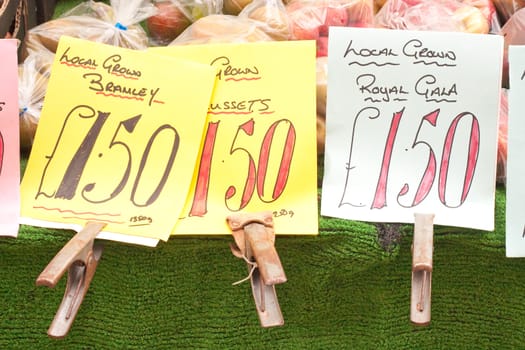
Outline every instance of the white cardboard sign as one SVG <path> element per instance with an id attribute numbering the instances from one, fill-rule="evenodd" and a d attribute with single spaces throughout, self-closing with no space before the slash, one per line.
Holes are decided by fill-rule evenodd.
<path id="1" fill-rule="evenodd" d="M 506 253 L 507 257 L 525 257 L 525 204 L 524 200 L 525 196 L 525 159 L 524 155 L 525 145 L 525 120 L 524 116 L 525 110 L 525 46 L 510 46 L 508 55 L 509 63 L 509 78 L 510 88 L 508 92 L 508 101 L 509 105 L 508 118 L 508 143 L 507 166 L 506 193 Z"/>
<path id="2" fill-rule="evenodd" d="M 322 215 L 354 220 L 381 222 L 413 222 L 415 212 L 435 213 L 434 224 L 494 230 L 494 203 L 498 121 L 503 41 L 500 36 L 457 33 L 390 30 L 383 29 L 331 27 L 329 37 L 326 145 L 321 211 Z"/>

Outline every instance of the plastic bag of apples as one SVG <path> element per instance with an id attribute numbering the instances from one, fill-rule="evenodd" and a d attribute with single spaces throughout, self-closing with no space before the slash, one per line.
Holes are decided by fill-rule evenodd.
<path id="1" fill-rule="evenodd" d="M 461 1 L 453 0 L 387 0 L 377 13 L 375 18 L 377 27 L 381 27 L 393 29 L 420 30 L 449 31 L 454 31 L 485 34 L 499 31 L 499 23 L 492 0 L 465 0 Z"/>
<path id="2" fill-rule="evenodd" d="M 508 20 L 503 26 L 500 33 L 504 38 L 504 50 L 502 78 L 502 86 L 508 89 L 509 85 L 509 78 L 508 47 L 511 45 L 525 45 L 525 7 L 515 12 Z"/>
<path id="3" fill-rule="evenodd" d="M 47 89 L 54 54 L 44 51 L 37 54 L 30 54 L 24 61 L 18 65 L 18 93 L 20 133 L 20 147 L 22 152 L 29 152 L 32 146 L 35 134 Z"/>
<path id="4" fill-rule="evenodd" d="M 154 3 L 158 13 L 146 19 L 146 27 L 152 41 L 153 45 L 163 46 L 169 44 L 175 39 L 194 22 L 203 17 L 210 15 L 220 14 L 222 10 L 223 4 L 223 0 L 158 0 Z"/>
<path id="5" fill-rule="evenodd" d="M 169 44 L 170 45 L 217 43 L 247 42 L 285 40 L 290 40 L 291 36 L 289 19 L 282 0 L 253 0 L 244 7 L 238 15 L 222 14 L 213 14 L 200 18 L 193 23 Z"/>
<path id="6" fill-rule="evenodd" d="M 25 54 L 46 50 L 55 53 L 61 36 L 65 35 L 116 46 L 133 49 L 145 49 L 149 46 L 148 36 L 139 23 L 157 12 L 150 0 L 135 0 L 127 1 L 111 0 L 110 5 L 90 0 L 81 3 L 58 18 L 43 23 L 31 29 L 24 40 Z"/>
<path id="7" fill-rule="evenodd" d="M 328 27 L 333 26 L 360 27 L 373 27 L 374 23 L 374 4 L 373 0 L 290 0 L 286 5 L 286 10 L 289 17 L 291 28 L 291 38 L 294 40 L 316 40 L 317 44 L 317 56 L 326 56 L 328 47 Z"/>

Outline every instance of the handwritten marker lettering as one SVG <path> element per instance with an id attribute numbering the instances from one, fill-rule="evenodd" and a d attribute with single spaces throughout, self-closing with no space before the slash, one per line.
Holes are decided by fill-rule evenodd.
<path id="1" fill-rule="evenodd" d="M 135 79 L 142 76 L 141 71 L 123 66 L 119 63 L 122 59 L 121 55 L 117 54 L 110 56 L 104 61 L 102 66 L 108 73 L 112 74 L 126 78 Z"/>
<path id="2" fill-rule="evenodd" d="M 224 78 L 227 81 L 231 80 L 235 81 L 250 80 L 256 80 L 260 79 L 260 74 L 259 70 L 256 66 L 250 67 L 234 67 L 230 64 L 231 60 L 225 56 L 221 56 L 214 59 L 209 65 L 219 68 L 217 75 L 220 81 Z"/>
<path id="3" fill-rule="evenodd" d="M 458 95 L 456 84 L 454 83 L 447 87 L 441 86 L 436 86 L 437 79 L 433 74 L 428 74 L 423 76 L 416 82 L 415 87 L 415 92 L 419 95 L 424 96 L 427 102 L 433 101 L 434 102 L 457 102 L 457 98 L 452 98 Z"/>
<path id="4" fill-rule="evenodd" d="M 210 104 L 209 113 L 212 114 L 237 114 L 235 115 L 256 113 L 265 114 L 270 114 L 275 112 L 270 109 L 270 105 L 271 99 L 266 98 L 264 99 L 256 99 L 236 101 L 235 100 L 229 101 L 215 102 Z"/>
<path id="5" fill-rule="evenodd" d="M 353 43 L 353 40 L 350 40 L 343 57 L 345 58 L 351 55 L 367 58 L 372 57 L 396 57 L 399 55 L 390 48 L 356 48 L 352 47 Z M 373 60 L 375 61 L 364 62 L 354 61 L 349 62 L 348 65 L 356 64 L 362 66 L 374 65 L 378 66 L 393 65 L 395 66 L 400 64 L 399 63 L 388 61 L 382 62 Z"/>
<path id="6" fill-rule="evenodd" d="M 439 66 L 447 66 L 451 67 L 456 66 L 455 62 L 457 57 L 454 51 L 448 50 L 444 51 L 440 50 L 433 50 L 429 48 L 423 46 L 423 42 L 418 39 L 412 39 L 405 43 L 403 47 L 403 54 L 408 57 L 412 57 L 414 60 L 414 64 L 436 65 Z"/>
<path id="7" fill-rule="evenodd" d="M 231 143 L 230 156 L 237 154 L 247 156 L 248 170 L 244 183 L 240 186 L 230 185 L 224 194 L 224 204 L 231 211 L 238 211 L 245 208 L 255 195 L 261 202 L 268 203 L 276 201 L 283 193 L 287 184 L 292 162 L 297 135 L 293 123 L 287 119 L 281 119 L 276 121 L 266 129 L 257 154 L 252 155 L 246 145 L 247 139 L 253 136 L 257 128 L 256 122 L 253 118 L 238 125 L 237 131 Z M 203 216 L 208 212 L 207 203 L 211 173 L 214 147 L 220 122 L 209 122 L 203 150 L 203 154 L 200 161 L 196 187 L 189 216 Z M 271 158 L 278 156 L 282 158 L 277 173 L 273 174 L 269 169 Z M 240 196 L 236 196 L 239 192 Z"/>
<path id="8" fill-rule="evenodd" d="M 83 75 L 83 78 L 89 80 L 89 89 L 93 90 L 97 92 L 114 93 L 118 93 L 123 94 L 117 97 L 121 97 L 125 98 L 124 94 L 133 97 L 131 98 L 143 97 L 147 95 L 147 88 L 142 88 L 128 87 L 110 82 L 104 83 L 102 80 L 102 75 L 98 73 L 88 73 Z"/>
<path id="9" fill-rule="evenodd" d="M 65 64 L 69 66 L 85 68 L 90 69 L 96 69 L 98 66 L 95 59 L 91 58 L 85 58 L 77 56 L 68 56 L 69 50 L 70 52 L 70 47 L 68 47 L 61 56 L 60 61 L 63 64 Z"/>
<path id="10" fill-rule="evenodd" d="M 440 163 L 431 144 L 419 136 L 423 125 L 428 124 L 435 129 L 441 110 L 438 108 L 422 117 L 411 148 L 422 147 L 428 148 L 427 166 L 419 178 L 417 187 L 415 191 L 410 191 L 411 187 L 407 182 L 397 190 L 396 200 L 398 205 L 405 208 L 413 208 L 420 204 L 429 194 L 434 182 L 437 180 L 438 194 L 439 201 L 447 208 L 458 208 L 465 202 L 470 191 L 478 161 L 480 145 L 480 127 L 477 117 L 468 111 L 456 115 L 450 123 L 446 134 L 442 142 L 442 155 Z M 368 107 L 359 111 L 354 122 L 354 131 L 350 147 L 346 179 L 339 206 L 349 205 L 355 207 L 362 207 L 370 205 L 370 209 L 381 209 L 387 206 L 387 187 L 393 153 L 401 121 L 405 113 L 405 107 L 392 115 L 384 149 L 378 179 L 371 204 L 367 204 L 369 200 L 356 201 L 351 199 L 358 197 L 351 193 L 351 185 L 353 181 L 352 173 L 358 171 L 358 166 L 353 163 L 354 137 L 358 118 L 373 120 L 382 116 L 378 108 Z M 467 150 L 464 169 L 464 180 L 460 189 L 448 186 L 449 180 L 450 160 L 453 152 L 462 152 L 461 147 L 455 148 L 460 142 L 465 143 Z M 461 123 L 469 128 L 468 139 L 456 135 Z M 413 192 L 412 196 L 407 196 Z"/>
<path id="11" fill-rule="evenodd" d="M 376 85 L 376 76 L 373 74 L 360 74 L 356 79 L 356 83 L 361 93 L 368 96 L 363 101 L 378 102 L 388 102 L 392 100 L 401 101 L 406 101 L 406 98 L 402 97 L 396 97 L 391 99 L 391 95 L 395 96 L 402 95 L 407 95 L 408 93 L 403 86 L 400 84 L 396 86 L 386 86 Z"/>
<path id="12" fill-rule="evenodd" d="M 137 130 L 142 114 L 136 115 L 123 120 L 116 126 L 106 123 L 111 113 L 98 111 L 93 107 L 86 105 L 78 105 L 69 112 L 64 120 L 60 134 L 53 148 L 52 153 L 46 156 L 48 160 L 43 172 L 35 199 L 42 197 L 71 200 L 79 196 L 88 203 L 103 203 L 112 200 L 121 194 L 126 187 L 131 187 L 130 191 L 125 192 L 130 202 L 136 207 L 146 207 L 154 203 L 159 197 L 173 167 L 178 152 L 180 141 L 180 136 L 176 128 L 167 124 L 160 125 L 150 136 L 142 153 L 132 154 L 129 146 L 124 142 L 125 138 L 121 139 L 121 135 L 130 137 Z M 115 176 L 115 184 L 112 190 L 105 189 L 97 192 L 97 179 L 89 179 L 83 187 L 81 180 L 95 149 L 95 144 L 103 129 L 113 132 L 112 140 L 108 147 L 108 151 L 117 145 L 116 151 L 120 151 L 127 164 L 122 164 L 121 169 L 111 169 Z M 149 177 L 144 180 L 142 176 L 148 164 L 154 144 L 161 138 L 172 144 L 166 151 L 163 170 L 159 169 L 156 180 Z M 68 125 L 77 121 L 91 123 L 84 137 L 74 149 L 71 144 L 63 140 L 63 136 L 67 134 Z M 61 152 L 67 151 L 70 155 L 70 160 L 68 164 L 56 164 L 55 156 Z M 146 183 L 150 188 L 153 181 L 157 181 L 156 186 L 150 193 L 143 193 L 140 189 Z M 62 175 L 59 182 L 55 174 L 48 174 L 47 169 L 56 168 L 61 169 Z M 132 174 L 133 165 L 138 163 L 137 169 Z M 97 157 L 104 157 L 103 153 L 99 153 Z"/>
<path id="13" fill-rule="evenodd" d="M 142 102 L 146 96 L 150 96 L 148 104 L 150 107 L 153 102 L 158 103 L 163 103 L 163 102 L 155 99 L 155 98 L 161 88 L 152 89 L 148 89 L 144 87 L 132 87 L 116 83 L 112 81 L 106 82 L 103 81 L 103 76 L 98 73 L 87 73 L 83 75 L 84 79 L 88 80 L 89 88 L 90 89 L 97 92 L 97 94 L 101 94 L 108 97 L 116 97 L 124 99 L 134 99 Z"/>

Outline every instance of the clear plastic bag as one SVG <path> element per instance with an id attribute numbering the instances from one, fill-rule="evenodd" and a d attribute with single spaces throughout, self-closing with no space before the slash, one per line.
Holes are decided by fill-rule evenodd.
<path id="1" fill-rule="evenodd" d="M 28 151 L 31 149 L 43 105 L 54 55 L 50 53 L 37 55 L 33 54 L 27 57 L 23 63 L 19 64 L 18 69 L 18 97 L 20 122 L 20 146 L 22 151 Z"/>
<path id="2" fill-rule="evenodd" d="M 325 138 L 326 128 L 326 113 L 327 91 L 327 72 L 328 60 L 327 56 L 321 56 L 316 58 L 316 87 L 317 109 L 317 149 L 319 155 L 324 153 Z"/>
<path id="3" fill-rule="evenodd" d="M 324 116 L 326 113 L 327 91 L 327 71 L 328 61 L 327 56 L 320 56 L 322 57 L 317 57 L 316 62 L 316 84 L 317 106 L 317 113 L 318 113 Z"/>
<path id="4" fill-rule="evenodd" d="M 500 34 L 504 36 L 504 55 L 503 60 L 502 83 L 502 87 L 509 88 L 509 74 L 508 51 L 508 47 L 511 45 L 525 45 L 525 8 L 523 8 L 514 13 L 510 18 L 504 25 L 501 30 Z"/>
<path id="5" fill-rule="evenodd" d="M 493 2 L 498 14 L 500 22 L 504 25 L 514 13 L 521 9 L 525 7 L 525 0 L 493 0 Z"/>
<path id="6" fill-rule="evenodd" d="M 333 26 L 362 27 L 372 27 L 374 18 L 373 5 L 373 0 L 292 0 L 285 6 L 290 19 L 292 35 L 292 39 L 297 40 L 317 40 L 317 56 L 327 56 L 328 32 L 328 27 Z"/>
<path id="7" fill-rule="evenodd" d="M 382 8 L 386 1 L 387 0 L 374 0 L 374 14 L 375 14 Z"/>
<path id="8" fill-rule="evenodd" d="M 40 51 L 45 48 L 55 54 L 60 36 L 65 35 L 121 47 L 140 50 L 148 48 L 148 36 L 139 23 L 157 12 L 157 8 L 148 0 L 111 0 L 110 5 L 89 0 L 78 5 L 58 18 L 44 23 L 31 29 L 25 39 L 26 55 L 33 51 Z"/>
<path id="9" fill-rule="evenodd" d="M 375 17 L 375 22 L 377 27 L 395 29 L 418 30 L 441 31 L 453 31 L 484 34 L 491 32 L 497 32 L 500 28 L 494 7 L 490 0 L 466 0 L 462 1 L 450 0 L 388 0 L 377 13 Z"/>
<path id="10" fill-rule="evenodd" d="M 223 8 L 222 10 L 223 14 L 231 15 L 235 16 L 239 14 L 244 8 L 252 2 L 252 0 L 223 0 Z"/>
<path id="11" fill-rule="evenodd" d="M 157 13 L 146 20 L 146 25 L 151 41 L 152 45 L 157 46 L 167 45 L 185 30 L 190 24 L 203 17 L 214 14 L 222 14 L 223 0 L 159 0 L 154 3 L 157 9 Z"/>
<path id="12" fill-rule="evenodd" d="M 174 40 L 168 46 L 178 45 L 195 44 L 220 43 L 235 43 L 265 41 L 274 41 L 274 39 L 266 33 L 264 29 L 267 25 L 264 23 L 249 18 L 222 14 L 223 15 L 212 15 L 201 18 L 192 24 Z"/>
<path id="13" fill-rule="evenodd" d="M 503 88 L 502 87 L 500 95 L 500 112 L 499 116 L 498 137 L 497 167 L 496 178 L 496 182 L 502 184 L 506 184 L 507 156 L 508 132 L 508 90 Z"/>
<path id="14" fill-rule="evenodd" d="M 276 40 L 291 40 L 291 25 L 289 17 L 286 11 L 286 8 L 282 0 L 254 0 L 249 4 L 239 13 L 238 17 L 249 18 L 261 22 L 261 29 L 267 33 L 271 37 Z"/>

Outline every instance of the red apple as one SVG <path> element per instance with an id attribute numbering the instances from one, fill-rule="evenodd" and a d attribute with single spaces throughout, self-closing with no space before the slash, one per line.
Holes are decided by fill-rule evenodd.
<path id="1" fill-rule="evenodd" d="M 365 21 L 349 21 L 348 26 L 349 27 L 353 27 L 366 28 L 373 27 L 373 24 L 370 23 Z"/>
<path id="2" fill-rule="evenodd" d="M 327 7 L 326 10 L 326 15 L 324 25 L 329 26 L 344 26 L 347 24 L 348 20 L 348 15 L 346 10 L 344 6 L 340 6 L 336 7 Z"/>
<path id="3" fill-rule="evenodd" d="M 158 8 L 158 13 L 150 17 L 146 21 L 146 26 L 151 38 L 156 42 L 162 45 L 167 45 L 185 30 L 191 23 L 190 19 L 174 2 L 168 1 L 164 1 L 162 2 L 158 2 L 154 5 Z"/>
<path id="4" fill-rule="evenodd" d="M 328 55 L 328 36 L 321 36 L 317 39 L 316 43 L 317 49 L 317 57 L 323 57 Z"/>
<path id="5" fill-rule="evenodd" d="M 289 17 L 293 39 L 298 40 L 316 40 L 319 36 L 319 27 L 324 21 L 324 17 L 323 10 L 312 1 L 292 0 L 286 7 L 286 11 Z"/>
<path id="6" fill-rule="evenodd" d="M 324 22 L 320 25 L 319 29 L 320 35 L 328 35 L 328 28 L 331 26 L 346 26 L 348 21 L 348 16 L 347 12 L 345 8 L 341 6 L 342 7 L 326 7 L 325 11 Z"/>
<path id="7" fill-rule="evenodd" d="M 319 28 L 317 27 L 302 27 L 298 25 L 293 25 L 292 28 L 292 38 L 296 40 L 317 40 L 319 37 Z"/>
<path id="8" fill-rule="evenodd" d="M 348 16 L 348 26 L 357 27 L 374 27 L 374 1 L 366 0 L 359 0 L 346 5 L 345 8 L 347 12 Z"/>

